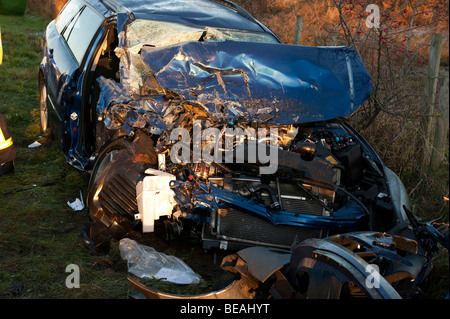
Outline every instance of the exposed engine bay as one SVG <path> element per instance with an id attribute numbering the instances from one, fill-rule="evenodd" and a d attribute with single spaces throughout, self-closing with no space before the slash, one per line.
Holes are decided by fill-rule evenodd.
<path id="1" fill-rule="evenodd" d="M 226 248 L 230 243 L 259 244 L 287 248 L 299 241 L 311 237 L 322 238 L 336 232 L 376 228 L 386 230 L 392 227 L 393 209 L 389 207 L 388 192 L 381 171 L 376 165 L 374 160 L 368 157 L 367 150 L 342 122 L 329 123 L 284 127 L 278 130 L 278 170 L 273 174 L 260 176 L 257 164 L 247 163 L 218 164 L 205 162 L 184 166 L 170 164 L 166 166 L 168 172 L 178 178 L 170 184 L 178 204 L 178 216 L 171 215 L 165 222 L 173 235 L 182 235 L 183 221 L 200 218 L 203 223 L 201 237 L 207 245 L 219 245 Z M 202 213 L 208 206 L 212 213 Z"/>
<path id="2" fill-rule="evenodd" d="M 172 162 L 175 143 L 181 143 L 180 139 L 170 139 L 169 134 L 147 135 L 141 128 L 131 139 L 125 136 L 119 138 L 120 142 L 128 141 L 126 146 L 115 151 L 114 159 L 97 176 L 88 199 L 91 209 L 91 216 L 109 229 L 105 238 L 125 236 L 140 223 L 144 232 L 152 232 L 156 221 L 163 222 L 167 239 L 191 237 L 201 239 L 205 248 L 235 249 L 250 245 L 262 245 L 288 249 L 293 245 L 307 238 L 324 238 L 332 234 L 360 230 L 389 231 L 396 223 L 396 216 L 382 166 L 378 157 L 344 121 L 337 120 L 330 122 L 277 126 L 277 135 L 270 134 L 269 127 L 263 130 L 267 135 L 258 134 L 258 143 L 247 136 L 240 140 L 234 135 L 231 161 L 223 161 L 176 163 Z M 274 138 L 277 146 L 269 151 L 276 152 L 277 168 L 274 174 L 260 174 L 261 162 L 250 160 L 252 145 L 267 148 Z M 218 138 L 211 140 L 200 140 L 204 156 L 206 151 L 214 158 L 214 151 L 223 151 L 222 140 Z M 193 130 L 193 123 L 207 123 L 209 130 L 214 126 L 206 120 L 201 121 L 197 112 L 196 122 L 189 116 L 179 116 L 183 121 L 175 126 Z M 187 149 L 195 149 L 195 138 Z M 114 115 L 120 116 L 116 109 Z"/>

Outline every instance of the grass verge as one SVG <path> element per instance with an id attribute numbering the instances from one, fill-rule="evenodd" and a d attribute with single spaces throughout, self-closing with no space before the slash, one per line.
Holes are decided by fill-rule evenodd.
<path id="1" fill-rule="evenodd" d="M 34 16 L 0 16 L 4 54 L 3 63 L 0 67 L 0 112 L 4 114 L 17 152 L 15 173 L 0 177 L 0 298 L 127 298 L 129 286 L 126 280 L 127 269 L 126 264 L 119 256 L 92 257 L 81 244 L 80 227 L 87 219 L 85 212 L 75 212 L 66 203 L 75 200 L 86 188 L 87 176 L 68 165 L 54 140 L 37 148 L 27 147 L 39 138 L 38 95 L 37 73 L 41 57 L 41 40 L 48 21 Z M 80 267 L 81 289 L 68 289 L 64 283 L 69 273 L 65 272 L 67 264 L 76 264 Z"/>

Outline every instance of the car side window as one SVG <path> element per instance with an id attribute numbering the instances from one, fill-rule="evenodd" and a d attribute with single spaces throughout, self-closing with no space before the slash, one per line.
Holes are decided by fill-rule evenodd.
<path id="1" fill-rule="evenodd" d="M 67 26 L 66 26 L 61 34 L 68 43 L 68 41 L 69 37 L 73 28 L 79 17 L 84 7 L 80 10 L 80 11 L 76 13 L 76 15 L 72 18 Z"/>
<path id="2" fill-rule="evenodd" d="M 94 10 L 88 6 L 85 6 L 79 13 L 70 23 L 64 32 L 63 36 L 66 38 L 67 43 L 73 54 L 78 63 L 81 64 L 84 56 L 94 36 L 98 30 L 103 21 L 103 17 Z"/>
<path id="3" fill-rule="evenodd" d="M 61 35 L 64 31 L 68 25 L 80 11 L 83 6 L 83 2 L 78 0 L 70 0 L 64 7 L 61 11 L 60 13 L 55 20 L 55 21 L 56 28 Z"/>

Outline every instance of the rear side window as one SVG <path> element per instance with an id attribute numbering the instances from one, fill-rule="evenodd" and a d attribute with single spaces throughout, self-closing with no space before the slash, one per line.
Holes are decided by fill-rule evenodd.
<path id="1" fill-rule="evenodd" d="M 88 6 L 85 6 L 82 10 L 72 21 L 64 32 L 64 36 L 66 39 L 67 43 L 79 64 L 81 63 L 86 52 L 93 38 L 104 20 L 102 16 Z"/>

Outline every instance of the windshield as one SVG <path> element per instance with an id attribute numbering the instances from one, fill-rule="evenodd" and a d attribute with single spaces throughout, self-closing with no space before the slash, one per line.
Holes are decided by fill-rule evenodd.
<path id="1" fill-rule="evenodd" d="M 258 32 L 242 30 L 197 26 L 168 22 L 148 20 L 136 20 L 127 26 L 127 44 L 128 48 L 146 45 L 157 47 L 166 47 L 186 42 L 196 41 L 215 42 L 228 40 L 246 42 L 273 43 L 280 43 L 277 39 L 270 34 L 265 32 Z"/>

